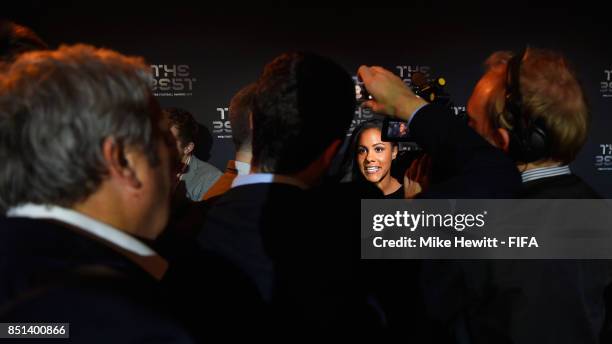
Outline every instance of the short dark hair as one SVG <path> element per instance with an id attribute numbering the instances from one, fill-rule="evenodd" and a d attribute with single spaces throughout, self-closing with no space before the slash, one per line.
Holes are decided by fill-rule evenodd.
<path id="1" fill-rule="evenodd" d="M 171 125 L 176 127 L 178 131 L 178 139 L 181 145 L 186 145 L 196 140 L 199 128 L 198 129 L 198 124 L 190 112 L 181 108 L 172 107 L 162 110 L 168 114 Z"/>
<path id="2" fill-rule="evenodd" d="M 31 51 L 40 50 L 47 50 L 48 48 L 47 44 L 33 31 L 29 28 L 15 23 L 11 21 L 0 21 L 0 61 L 9 63 L 15 60 L 20 54 Z"/>
<path id="3" fill-rule="evenodd" d="M 258 82 L 253 109 L 253 164 L 263 172 L 289 174 L 301 171 L 318 158 L 334 140 L 343 138 L 347 131 L 354 115 L 355 103 L 354 84 L 349 74 L 340 66 L 331 60 L 311 53 L 294 52 L 280 55 L 266 66 Z"/>
<path id="4" fill-rule="evenodd" d="M 229 109 L 229 118 L 232 130 L 232 137 L 236 151 L 246 148 L 251 148 L 252 136 L 252 132 L 249 119 L 252 109 L 253 100 L 255 95 L 257 85 L 252 83 L 243 88 L 231 99 Z"/>

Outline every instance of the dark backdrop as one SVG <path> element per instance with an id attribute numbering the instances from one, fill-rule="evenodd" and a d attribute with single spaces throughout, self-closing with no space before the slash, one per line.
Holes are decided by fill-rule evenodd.
<path id="1" fill-rule="evenodd" d="M 464 106 L 475 83 L 483 71 L 482 62 L 494 50 L 520 50 L 526 45 L 561 50 L 573 61 L 585 87 L 592 109 L 592 125 L 590 138 L 572 167 L 573 171 L 585 179 L 607 198 L 612 198 L 612 59 L 611 30 L 604 11 L 583 5 L 564 8 L 531 8 L 519 3 L 490 2 L 477 9 L 433 7 L 429 6 L 384 9 L 312 8 L 292 8 L 280 5 L 272 9 L 239 8 L 240 2 L 234 2 L 235 8 L 217 9 L 206 8 L 206 4 L 179 7 L 170 2 L 159 4 L 153 2 L 128 8 L 122 3 L 92 2 L 83 4 L 67 2 L 51 4 L 44 1 L 35 1 L 5 8 L 3 16 L 31 27 L 54 48 L 62 43 L 82 42 L 114 49 L 126 54 L 141 55 L 151 64 L 156 76 L 156 92 L 163 106 L 178 106 L 190 110 L 208 132 L 197 154 L 222 169 L 234 153 L 226 111 L 231 96 L 243 86 L 257 78 L 264 64 L 280 53 L 289 50 L 307 50 L 332 57 L 354 74 L 359 64 L 377 64 L 392 70 L 408 79 L 412 71 L 422 71 L 431 77 L 444 76 L 448 81 L 447 91 L 451 94 L 458 111 Z M 356 111 L 356 122 L 372 114 Z"/>

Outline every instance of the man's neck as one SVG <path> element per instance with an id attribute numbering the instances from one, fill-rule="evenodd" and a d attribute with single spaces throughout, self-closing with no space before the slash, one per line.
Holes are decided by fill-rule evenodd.
<path id="1" fill-rule="evenodd" d="M 235 160 L 238 161 L 245 163 L 250 164 L 252 159 L 252 154 L 251 152 L 239 151 L 237 152 L 236 153 Z"/>
<path id="2" fill-rule="evenodd" d="M 520 172 L 523 172 L 531 170 L 538 168 L 551 167 L 555 167 L 560 166 L 563 164 L 561 162 L 552 160 L 539 160 L 539 161 L 523 164 L 525 163 L 517 163 L 517 167 Z"/>
<path id="3" fill-rule="evenodd" d="M 137 221 L 140 215 L 138 206 L 134 205 L 126 206 L 129 202 L 112 190 L 118 186 L 103 182 L 100 186 L 97 191 L 90 195 L 86 199 L 75 204 L 71 208 L 73 210 L 113 227 L 119 230 L 135 236 L 149 239 L 153 239 L 160 233 L 150 233 L 151 228 L 144 226 L 142 222 Z"/>
<path id="4" fill-rule="evenodd" d="M 85 200 L 74 205 L 73 204 L 72 210 L 76 211 L 93 219 L 101 222 L 125 232 L 129 233 L 133 235 L 136 234 L 134 228 L 130 224 L 128 219 L 124 216 L 122 212 L 118 211 L 115 206 L 119 203 L 116 198 L 114 202 L 110 202 L 100 194 L 93 194 Z"/>

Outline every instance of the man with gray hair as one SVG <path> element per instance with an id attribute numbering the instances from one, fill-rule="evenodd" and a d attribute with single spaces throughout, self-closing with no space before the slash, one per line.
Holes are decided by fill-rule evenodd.
<path id="1" fill-rule="evenodd" d="M 180 326 L 168 320 L 162 308 L 166 305 L 158 283 L 167 269 L 167 262 L 142 241 L 155 239 L 167 223 L 174 161 L 174 143 L 168 123 L 150 89 L 150 70 L 141 58 L 127 57 L 113 51 L 84 45 L 61 46 L 58 50 L 33 52 L 21 55 L 0 78 L 0 206 L 7 216 L 0 218 L 0 321 L 70 322 L 70 339 L 76 342 L 129 342 L 162 339 L 172 342 L 191 342 L 190 337 Z"/>

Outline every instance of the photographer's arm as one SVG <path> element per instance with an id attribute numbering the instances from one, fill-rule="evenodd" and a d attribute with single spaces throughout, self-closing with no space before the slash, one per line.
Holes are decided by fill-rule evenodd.
<path id="1" fill-rule="evenodd" d="M 358 73 L 362 79 L 368 91 L 375 98 L 364 103 L 363 106 L 370 108 L 375 112 L 397 117 L 406 121 L 410 121 L 413 115 L 422 107 L 428 104 L 425 100 L 416 96 L 408 86 L 398 77 L 389 71 L 381 67 L 372 67 L 360 66 Z"/>
<path id="2" fill-rule="evenodd" d="M 469 198 L 473 197 L 484 198 L 512 197 L 520 186 L 520 176 L 513 162 L 500 151 L 492 146 L 470 128 L 453 115 L 450 110 L 436 105 L 429 105 L 422 99 L 417 97 L 401 79 L 392 73 L 380 67 L 369 67 L 361 66 L 358 71 L 369 93 L 376 99 L 364 103 L 364 106 L 372 108 L 375 112 L 398 117 L 410 122 L 409 127 L 412 136 L 421 147 L 432 156 L 438 169 L 444 171 L 445 178 L 429 188 L 423 196 L 434 198 Z"/>

